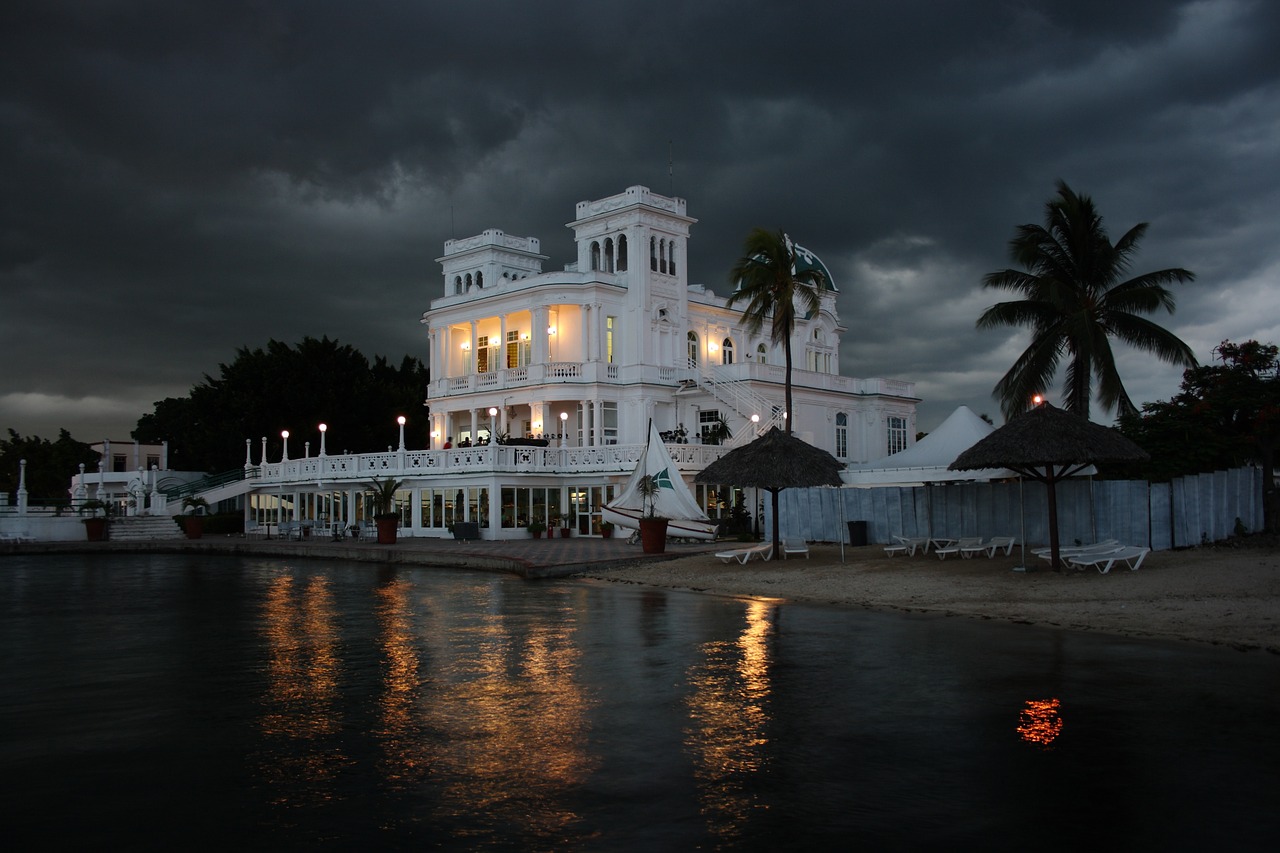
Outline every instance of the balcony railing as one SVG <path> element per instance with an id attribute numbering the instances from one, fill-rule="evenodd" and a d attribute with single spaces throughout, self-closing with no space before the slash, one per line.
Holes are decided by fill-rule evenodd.
<path id="1" fill-rule="evenodd" d="M 303 458 L 261 465 L 259 482 L 263 485 L 348 482 L 390 477 L 399 479 L 518 473 L 569 474 L 616 474 L 632 472 L 644 452 L 646 445 L 560 446 L 534 447 L 490 444 L 482 446 L 441 450 L 413 450 Z M 664 446 L 680 471 L 698 471 L 720 457 L 728 448 L 712 445 L 670 444 Z"/>

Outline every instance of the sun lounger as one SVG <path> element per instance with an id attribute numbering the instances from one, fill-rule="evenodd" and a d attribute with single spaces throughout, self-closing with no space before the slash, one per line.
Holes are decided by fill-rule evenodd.
<path id="1" fill-rule="evenodd" d="M 809 549 L 805 541 L 796 539 L 783 539 L 782 548 L 784 559 L 788 558 L 791 554 L 803 554 L 807 560 L 809 557 Z"/>
<path id="2" fill-rule="evenodd" d="M 1088 545 L 1060 545 L 1060 555 L 1064 557 L 1073 554 L 1092 552 L 1121 547 L 1122 543 L 1114 539 L 1107 539 Z M 1050 554 L 1051 548 L 1047 546 L 1031 549 L 1031 553 L 1042 557 Z"/>
<path id="3" fill-rule="evenodd" d="M 746 564 L 752 557 L 757 557 L 764 561 L 770 560 L 772 556 L 772 542 L 757 545 L 752 547 L 715 553 L 715 556 L 725 563 L 735 560 L 742 564 Z"/>
<path id="4" fill-rule="evenodd" d="M 957 553 L 966 558 L 971 557 L 975 550 L 982 550 L 982 539 L 979 537 L 969 537 L 956 540 L 954 543 L 941 547 L 935 548 L 934 552 L 942 561 L 948 555 Z"/>
<path id="5" fill-rule="evenodd" d="M 966 558 L 974 556 L 979 553 L 985 552 L 989 558 L 994 557 L 996 551 L 1003 548 L 1006 556 L 1010 554 L 1015 541 L 1015 537 L 1009 536 L 1007 537 L 993 537 L 975 546 L 961 547 L 961 555 Z"/>
<path id="6" fill-rule="evenodd" d="M 891 557 L 898 553 L 905 553 L 913 557 L 918 548 L 927 543 L 927 539 L 919 537 L 907 537 L 894 535 L 897 544 L 886 545 L 884 549 L 887 555 Z"/>
<path id="7" fill-rule="evenodd" d="M 1136 571 L 1140 566 L 1149 552 L 1150 548 L 1135 546 L 1125 546 L 1111 552 L 1072 556 L 1068 559 L 1072 564 L 1082 568 L 1088 566 L 1095 566 L 1100 573 L 1105 574 L 1118 562 L 1122 562 L 1132 571 Z"/>
<path id="8" fill-rule="evenodd" d="M 1085 547 L 1080 546 L 1060 548 L 1060 558 L 1065 561 L 1073 557 L 1080 557 L 1099 556 L 1109 554 L 1124 547 L 1121 543 L 1112 541 Z M 1033 553 L 1040 558 L 1051 561 L 1052 554 L 1050 549 L 1036 549 Z"/>

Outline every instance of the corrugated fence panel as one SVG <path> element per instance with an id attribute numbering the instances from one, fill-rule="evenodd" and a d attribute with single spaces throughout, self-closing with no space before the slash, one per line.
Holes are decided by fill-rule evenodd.
<path id="1" fill-rule="evenodd" d="M 888 543 L 895 535 L 948 537 L 1016 535 L 1032 546 L 1048 544 L 1047 487 L 1034 481 L 998 483 L 955 483 L 914 487 L 786 489 L 779 495 L 780 524 L 784 535 L 802 535 L 809 541 L 846 542 L 848 521 L 867 521 L 869 542 Z M 1249 533 L 1262 528 L 1261 473 L 1256 467 L 1180 478 L 1169 484 L 1149 484 L 1144 481 L 1093 481 L 1083 477 L 1056 484 L 1060 543 L 1067 545 L 1110 538 L 1159 550 L 1197 545 L 1234 535 L 1237 517 Z M 769 498 L 765 492 L 765 534 L 771 536 Z"/>
<path id="2" fill-rule="evenodd" d="M 1156 483 L 1150 485 L 1149 500 L 1149 513 L 1151 534 L 1150 547 L 1154 550 L 1165 550 L 1173 547 L 1172 513 L 1172 486 L 1168 483 Z"/>

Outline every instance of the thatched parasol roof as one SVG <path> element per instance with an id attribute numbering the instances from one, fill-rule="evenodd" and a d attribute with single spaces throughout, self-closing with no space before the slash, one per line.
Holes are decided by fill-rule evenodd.
<path id="1" fill-rule="evenodd" d="M 1049 467 L 1082 467 L 1097 463 L 1143 460 L 1149 458 L 1147 453 L 1115 429 L 1092 423 L 1084 418 L 1057 408 L 1046 402 L 1009 422 L 959 455 L 949 467 L 952 471 L 1004 467 L 1035 477 Z"/>
<path id="2" fill-rule="evenodd" d="M 701 471 L 695 478 L 695 483 L 712 484 L 725 484 L 766 489 L 772 493 L 773 554 L 779 555 L 778 492 L 786 488 L 830 485 L 841 486 L 840 472 L 845 466 L 828 453 L 774 427 L 748 444 L 730 451 Z"/>
<path id="3" fill-rule="evenodd" d="M 845 466 L 829 453 L 773 427 L 767 433 L 748 444 L 730 451 L 701 471 L 695 478 L 695 482 L 706 484 L 726 484 L 762 488 L 772 491 L 788 488 L 827 485 L 841 486 L 840 472 Z"/>
<path id="4" fill-rule="evenodd" d="M 1114 429 L 1091 423 L 1084 417 L 1063 411 L 1045 402 L 1012 420 L 959 455 L 949 468 L 955 470 L 964 470 L 1003 467 L 1046 484 L 1048 505 L 1051 559 L 1055 572 L 1062 568 L 1058 535 L 1056 496 L 1056 481 L 1078 474 L 1093 463 L 1143 460 L 1149 458 L 1144 450 Z"/>

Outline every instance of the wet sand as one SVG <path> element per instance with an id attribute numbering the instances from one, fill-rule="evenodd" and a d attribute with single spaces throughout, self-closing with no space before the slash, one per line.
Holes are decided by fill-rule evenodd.
<path id="1" fill-rule="evenodd" d="M 1053 572 L 1048 562 L 1026 553 L 1026 573 L 1012 570 L 1024 563 L 1016 546 L 1011 556 L 938 559 L 934 554 L 887 557 L 881 546 L 845 547 L 843 557 L 839 545 L 812 545 L 809 559 L 725 564 L 708 553 L 664 562 L 610 567 L 583 573 L 584 577 L 733 596 L 778 598 L 794 601 L 996 620 L 1153 639 L 1218 645 L 1241 650 L 1280 653 L 1280 550 L 1273 541 L 1245 543 L 1239 546 L 1217 546 L 1150 553 L 1137 572 L 1119 565 L 1104 576 L 1096 570 Z"/>

